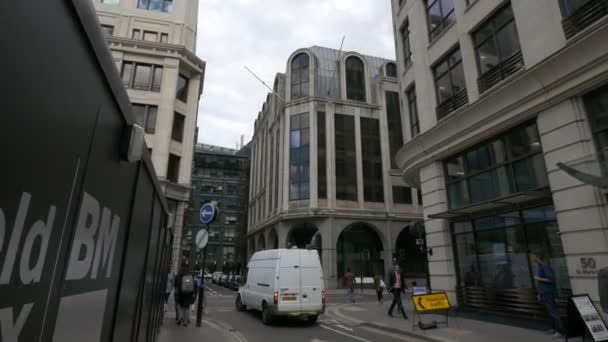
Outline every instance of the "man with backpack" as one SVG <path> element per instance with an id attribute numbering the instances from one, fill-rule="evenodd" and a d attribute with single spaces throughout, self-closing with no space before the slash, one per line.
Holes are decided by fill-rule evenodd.
<path id="1" fill-rule="evenodd" d="M 190 312 L 189 307 L 195 302 L 197 293 L 194 278 L 188 271 L 187 266 L 183 265 L 175 280 L 175 290 L 179 307 L 179 316 L 176 324 L 187 327 L 190 322 Z"/>

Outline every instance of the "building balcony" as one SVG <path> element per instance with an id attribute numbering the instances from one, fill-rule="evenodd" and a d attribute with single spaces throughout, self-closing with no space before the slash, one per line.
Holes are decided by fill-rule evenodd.
<path id="1" fill-rule="evenodd" d="M 498 83 L 505 79 L 519 70 L 523 68 L 524 64 L 523 57 L 521 50 L 499 64 L 495 66 L 479 77 L 478 82 L 479 92 L 482 93 L 486 91 Z"/>
<path id="2" fill-rule="evenodd" d="M 563 19 L 562 23 L 566 37 L 566 38 L 570 38 L 608 14 L 608 0 L 591 0 L 577 9 L 565 18 Z"/>
<path id="3" fill-rule="evenodd" d="M 463 88 L 451 97 L 447 99 L 437 106 L 436 111 L 437 115 L 437 119 L 440 120 L 446 116 L 450 113 L 463 106 L 468 104 L 468 100 L 467 89 Z"/>

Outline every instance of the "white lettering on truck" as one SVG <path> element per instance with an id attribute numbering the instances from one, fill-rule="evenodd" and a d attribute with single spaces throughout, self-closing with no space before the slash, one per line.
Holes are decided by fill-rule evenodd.
<path id="1" fill-rule="evenodd" d="M 92 196 L 85 192 L 83 198 L 79 214 L 66 277 L 66 280 L 76 280 L 83 279 L 90 273 L 91 279 L 97 279 L 100 263 L 106 270 L 105 278 L 109 278 L 111 274 L 114 256 L 116 251 L 116 245 L 120 223 L 120 218 L 116 215 L 112 216 L 111 211 L 107 208 L 101 208 L 99 202 Z M 101 217 L 100 222 L 100 211 L 103 210 Z"/>

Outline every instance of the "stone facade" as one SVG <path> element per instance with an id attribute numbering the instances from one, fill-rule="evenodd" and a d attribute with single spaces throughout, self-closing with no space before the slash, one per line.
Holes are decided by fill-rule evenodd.
<path id="1" fill-rule="evenodd" d="M 149 111 L 144 116 L 147 120 L 139 123 L 148 130 L 145 138 L 156 171 L 174 218 L 173 231 L 172 269 L 177 270 L 181 261 L 181 244 L 184 214 L 187 209 L 191 190 L 190 182 L 197 121 L 198 101 L 203 89 L 205 62 L 195 56 L 198 9 L 198 1 L 160 1 L 158 9 L 154 3 L 144 10 L 137 0 L 94 0 L 100 22 L 107 36 L 108 43 L 132 103 L 149 108 L 156 108 L 155 120 L 149 121 Z M 136 69 L 130 78 L 127 64 L 162 67 L 162 80 L 159 88 L 147 88 L 139 83 Z M 188 80 L 180 90 L 179 75 Z M 145 80 L 153 76 L 143 74 L 139 75 Z M 180 100 L 176 96 L 179 91 L 182 95 Z M 184 118 L 178 123 L 174 123 L 177 118 Z"/>
<path id="2" fill-rule="evenodd" d="M 412 227 L 422 219 L 415 189 L 404 189 L 407 203 L 397 204 L 393 198 L 393 186 L 404 186 L 403 181 L 391 166 L 386 94 L 392 91 L 397 97 L 399 90 L 396 75 L 388 76 L 393 62 L 352 52 L 344 52 L 315 46 L 295 51 L 288 60 L 286 72 L 277 74 L 274 84 L 274 92 L 269 94 L 256 120 L 252 145 L 248 230 L 250 256 L 254 251 L 271 248 L 305 247 L 295 240 L 299 229 L 311 229 L 321 241 L 307 236 L 304 241 L 320 251 L 327 288 L 341 287 L 340 278 L 346 267 L 358 269 L 367 276 L 388 270 L 393 260 L 397 237 L 406 227 Z M 344 200 L 337 195 L 337 186 L 341 176 L 336 173 L 345 171 L 335 162 L 341 151 L 336 150 L 336 121 L 337 113 L 354 124 L 346 134 L 353 137 L 352 143 L 342 146 L 352 151 L 355 161 L 349 161 L 353 167 L 349 186 L 357 190 L 350 199 Z M 370 261 L 374 266 L 357 265 L 354 259 L 343 259 L 337 249 L 343 230 L 357 225 L 365 228 L 372 238 L 382 243 L 376 248 L 370 248 Z M 379 168 L 382 180 L 375 193 L 380 197 L 366 202 L 366 196 L 370 196 L 368 178 L 364 177 L 365 159 L 363 154 L 370 150 L 362 141 L 362 122 L 378 124 Z M 346 61 L 353 56 L 363 63 L 364 81 L 360 86 L 364 99 L 352 100 L 347 93 Z M 294 146 L 302 146 L 301 141 L 305 141 L 304 176 L 297 174 L 294 158 Z M 294 133 L 294 118 L 298 115 L 306 119 L 302 136 Z M 304 76 L 295 74 L 296 58 L 308 60 Z M 294 185 L 296 174 L 300 183 Z M 300 93 L 297 97 L 294 88 Z"/>
<path id="3" fill-rule="evenodd" d="M 422 188 L 427 245 L 435 251 L 429 258 L 430 279 L 434 290 L 447 291 L 453 303 L 457 303 L 458 266 L 451 223 L 461 219 L 464 210 L 451 209 L 445 161 L 455 155 L 480 145 L 525 122 L 535 123 L 540 137 L 548 194 L 542 200 L 553 205 L 564 255 L 571 292 L 575 294 L 589 294 L 594 301 L 598 302 L 597 270 L 608 265 L 608 213 L 605 193 L 599 188 L 584 184 L 563 171 L 556 165 L 597 153 L 593 132 L 597 131 L 589 119 L 589 108 L 585 107 L 582 97 L 608 83 L 608 16 L 599 16 L 592 22 L 577 22 L 579 32 L 569 33 L 569 23 L 575 19 L 575 12 L 566 9 L 571 1 L 540 0 L 536 1 L 514 0 L 507 2 L 498 0 L 476 1 L 454 0 L 453 21 L 434 39 L 430 39 L 427 10 L 423 1 L 393 0 L 393 18 L 400 89 L 402 95 L 411 85 L 416 84 L 421 134 L 416 136 L 407 135 L 407 141 L 396 157 L 406 184 Z M 487 89 L 479 88 L 487 74 L 481 72 L 480 61 L 474 39 L 476 30 L 506 8 L 512 10 L 523 64 Z M 437 113 L 440 106 L 433 70 L 445 55 L 456 47 L 460 49 L 468 102 L 440 119 Z M 494 201 L 495 209 L 472 205 L 466 209 L 469 218 L 514 209 Z M 519 199 L 510 197 L 511 204 L 522 207 L 528 205 L 524 197 L 537 196 L 531 192 L 524 192 Z M 412 57 L 407 59 L 403 34 L 405 26 L 409 29 L 409 43 Z M 590 11 L 597 1 L 590 1 L 577 11 Z M 587 260 L 593 260 L 594 267 L 589 267 Z"/>

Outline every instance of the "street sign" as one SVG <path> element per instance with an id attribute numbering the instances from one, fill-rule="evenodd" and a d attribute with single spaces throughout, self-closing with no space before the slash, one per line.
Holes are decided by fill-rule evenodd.
<path id="1" fill-rule="evenodd" d="M 195 243 L 198 249 L 202 249 L 205 248 L 209 240 L 209 235 L 206 229 L 200 229 L 196 235 L 195 239 Z"/>
<path id="2" fill-rule="evenodd" d="M 200 219 L 201 223 L 206 224 L 210 224 L 216 220 L 217 216 L 218 209 L 211 203 L 206 203 L 201 207 L 200 212 Z"/>
<path id="3" fill-rule="evenodd" d="M 608 341 L 608 329 L 600 313 L 598 312 L 589 295 L 579 295 L 570 297 L 568 315 L 568 337 L 585 336 L 585 328 L 594 340 L 592 341 Z"/>
<path id="4" fill-rule="evenodd" d="M 450 309 L 449 302 L 446 293 L 442 292 L 440 293 L 436 293 L 421 295 L 417 295 L 411 296 L 417 312 L 424 312 L 440 310 L 446 310 Z"/>
<path id="5" fill-rule="evenodd" d="M 427 288 L 424 286 L 415 286 L 411 289 L 413 289 L 413 294 L 414 296 L 419 295 L 426 295 L 428 292 Z"/>

